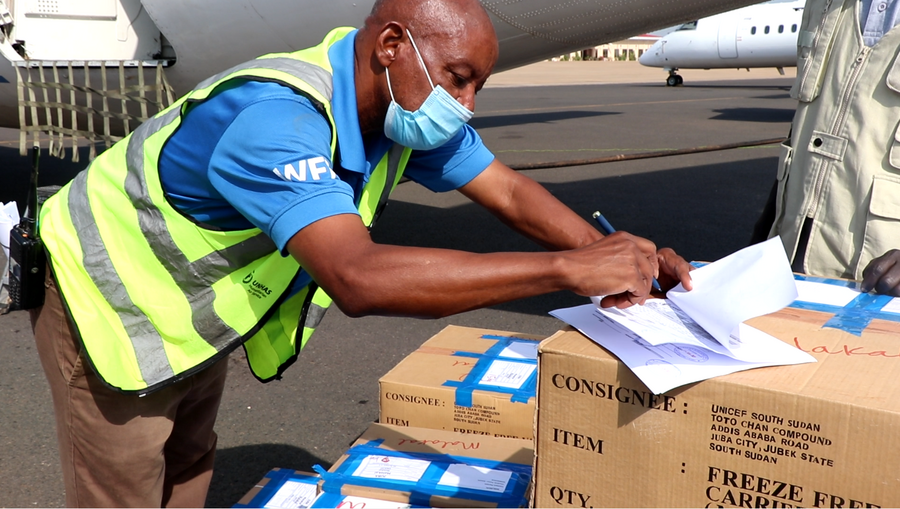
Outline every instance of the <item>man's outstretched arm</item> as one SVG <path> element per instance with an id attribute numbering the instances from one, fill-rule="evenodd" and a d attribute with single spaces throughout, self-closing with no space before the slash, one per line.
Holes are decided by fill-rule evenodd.
<path id="1" fill-rule="evenodd" d="M 510 227 L 548 249 L 555 250 L 571 249 L 585 246 L 604 237 L 594 225 L 576 214 L 537 182 L 517 172 L 496 159 L 481 174 L 459 190 L 469 198 L 484 207 Z M 660 270 L 658 275 L 664 291 L 681 282 L 688 290 L 692 287 L 688 272 L 693 268 L 669 247 L 658 250 L 657 261 Z"/>
<path id="2" fill-rule="evenodd" d="M 569 290 L 585 296 L 600 295 L 616 295 L 614 305 L 624 307 L 644 301 L 650 292 L 652 278 L 657 272 L 655 248 L 652 242 L 623 232 L 617 233 L 577 249 L 543 253 L 501 253 L 479 254 L 453 250 L 396 246 L 374 243 L 358 215 L 342 214 L 319 220 L 302 229 L 289 240 L 287 249 L 333 299 L 341 310 L 352 317 L 374 314 L 425 317 L 440 317 L 521 298 L 562 290 Z"/>

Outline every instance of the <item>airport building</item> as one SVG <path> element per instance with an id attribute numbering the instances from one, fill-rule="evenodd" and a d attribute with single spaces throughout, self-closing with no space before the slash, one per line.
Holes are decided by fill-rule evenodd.
<path id="1" fill-rule="evenodd" d="M 646 34 L 634 37 L 620 41 L 605 44 L 560 56 L 552 59 L 554 61 L 579 60 L 608 61 L 612 60 L 635 61 L 657 41 L 661 37 L 657 35 Z"/>

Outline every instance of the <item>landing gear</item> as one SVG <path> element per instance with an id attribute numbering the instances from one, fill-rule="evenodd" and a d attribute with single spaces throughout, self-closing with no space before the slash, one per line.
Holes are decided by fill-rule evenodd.
<path id="1" fill-rule="evenodd" d="M 670 87 L 683 85 L 683 78 L 676 73 L 677 69 L 673 69 L 669 71 L 669 75 L 666 80 L 666 85 Z"/>

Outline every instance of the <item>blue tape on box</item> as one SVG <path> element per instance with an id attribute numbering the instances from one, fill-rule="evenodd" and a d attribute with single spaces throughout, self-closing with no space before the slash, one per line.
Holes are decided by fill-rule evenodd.
<path id="1" fill-rule="evenodd" d="M 877 319 L 895 322 L 900 322 L 900 314 L 884 311 L 883 308 L 892 300 L 891 296 L 862 293 L 842 307 L 818 303 L 811 303 L 797 300 L 788 307 L 812 310 L 835 315 L 825 323 L 823 327 L 838 329 L 860 337 L 862 333 L 871 323 L 873 319 Z M 801 275 L 795 275 L 795 280 L 821 283 L 854 289 L 858 287 L 857 282 Z"/>
<path id="2" fill-rule="evenodd" d="M 510 401 L 518 403 L 526 403 L 536 394 L 537 372 L 536 368 L 519 388 L 510 388 L 492 384 L 488 382 L 482 382 L 485 374 L 495 361 L 500 360 L 508 362 L 537 366 L 537 360 L 501 356 L 502 352 L 517 342 L 537 342 L 534 340 L 515 337 L 491 335 L 482 335 L 483 339 L 497 340 L 495 344 L 483 354 L 469 352 L 457 351 L 453 355 L 478 359 L 475 365 L 463 381 L 447 381 L 442 385 L 456 388 L 455 397 L 455 405 L 465 407 L 472 407 L 472 397 L 474 390 L 481 390 L 510 395 Z"/>
<path id="3" fill-rule="evenodd" d="M 864 330 L 876 319 L 894 322 L 900 322 L 900 314 L 882 310 L 892 300 L 890 296 L 862 293 L 844 306 L 839 306 L 796 300 L 787 307 L 809 310 L 835 315 L 824 324 L 822 328 L 835 328 L 860 337 Z M 858 289 L 858 283 L 854 281 L 842 280 L 804 275 L 794 274 L 794 280 L 820 283 L 853 289 Z M 699 267 L 707 264 L 699 262 L 692 262 L 692 266 Z"/>
<path id="4" fill-rule="evenodd" d="M 373 441 L 366 444 L 353 446 L 346 453 L 347 457 L 334 472 L 328 472 L 318 465 L 312 467 L 324 478 L 323 491 L 330 493 L 340 493 L 344 485 L 352 485 L 408 492 L 410 496 L 409 500 L 411 504 L 430 507 L 432 496 L 450 497 L 458 499 L 491 503 L 499 507 L 522 507 L 527 505 L 526 492 L 532 473 L 532 466 L 493 460 L 456 456 L 447 454 L 402 452 L 379 448 L 380 441 Z M 382 456 L 426 461 L 430 463 L 417 481 L 361 477 L 352 475 L 368 456 Z M 510 478 L 502 492 L 498 492 L 438 484 L 451 465 L 465 465 L 509 472 Z"/>
<path id="5" fill-rule="evenodd" d="M 236 508 L 262 508 L 270 501 L 273 495 L 288 481 L 293 481 L 314 486 L 322 479 L 317 475 L 304 473 L 289 469 L 273 469 L 267 473 L 263 479 L 268 479 L 268 481 L 252 499 L 245 504 L 236 504 L 231 507 Z"/>

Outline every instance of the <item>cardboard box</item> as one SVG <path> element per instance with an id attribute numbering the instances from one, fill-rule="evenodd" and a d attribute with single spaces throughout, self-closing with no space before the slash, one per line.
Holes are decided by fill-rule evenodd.
<path id="1" fill-rule="evenodd" d="M 440 429 L 465 433 L 533 439 L 534 400 L 537 375 L 536 371 L 537 343 L 545 337 L 502 331 L 449 326 L 430 339 L 380 379 L 380 422 L 393 425 Z"/>
<path id="2" fill-rule="evenodd" d="M 540 345 L 536 442 L 535 501 L 536 507 L 899 507 L 900 503 L 900 327 L 900 315 L 864 316 L 860 309 L 838 310 L 838 315 L 789 307 L 777 313 L 753 319 L 747 323 L 815 355 L 817 363 L 755 369 L 699 382 L 655 396 L 621 362 L 591 340 L 571 329 L 552 336 Z M 826 321 L 842 329 L 822 328 Z"/>
<path id="3" fill-rule="evenodd" d="M 377 423 L 372 425 L 334 465 L 328 472 L 320 472 L 323 480 L 320 484 L 320 492 L 401 502 L 428 507 L 525 507 L 531 478 L 533 457 L 533 440 L 501 438 L 421 428 L 391 426 Z"/>
<path id="4" fill-rule="evenodd" d="M 313 507 L 313 503 L 318 493 L 317 485 L 321 479 L 318 475 L 289 469 L 274 468 L 267 473 L 233 508 L 257 508 L 270 507 L 303 509 Z"/>

